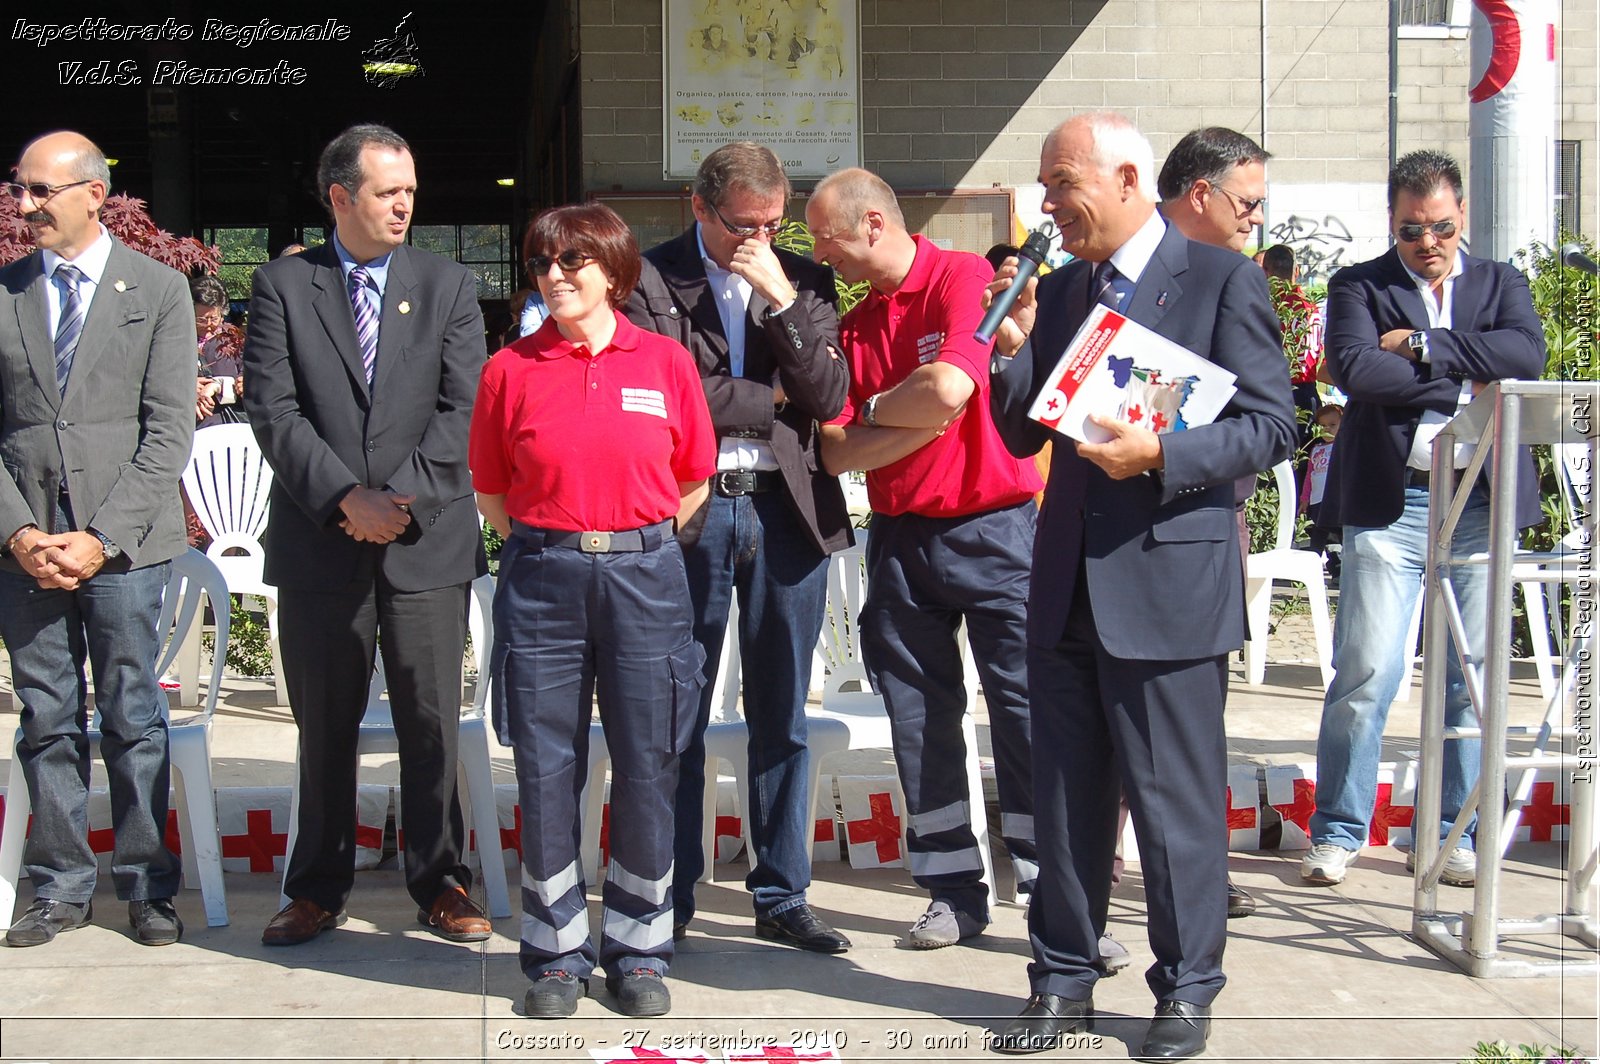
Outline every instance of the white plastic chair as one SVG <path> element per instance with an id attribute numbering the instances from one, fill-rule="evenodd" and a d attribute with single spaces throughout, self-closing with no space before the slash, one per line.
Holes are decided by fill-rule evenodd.
<path id="1" fill-rule="evenodd" d="M 169 754 L 181 842 L 184 884 L 200 886 L 208 926 L 226 926 L 228 922 L 215 798 L 210 765 L 210 726 L 220 692 L 229 633 L 228 589 L 214 564 L 192 548 L 173 560 L 170 578 L 163 599 L 157 631 L 168 633 L 156 666 L 158 677 L 172 665 L 188 634 L 201 628 L 204 603 L 210 602 L 216 621 L 213 659 L 202 710 L 192 717 L 169 721 Z M 31 803 L 20 759 L 14 752 L 9 776 L 4 823 L 0 836 L 0 914 L 9 920 L 15 906 Z M 90 728 L 91 757 L 100 754 L 101 730 Z"/>
<path id="2" fill-rule="evenodd" d="M 1272 471 L 1278 492 L 1278 507 L 1274 546 L 1267 551 L 1249 554 L 1246 571 L 1246 596 L 1249 636 L 1244 646 L 1247 684 L 1259 685 L 1264 682 L 1269 624 L 1268 620 L 1273 581 L 1277 580 L 1300 583 L 1305 586 L 1310 607 L 1322 684 L 1325 689 L 1332 680 L 1332 636 L 1322 559 L 1316 552 L 1292 548 L 1295 523 L 1296 501 L 1292 468 L 1287 460 L 1274 466 Z"/>
<path id="3" fill-rule="evenodd" d="M 858 620 L 866 595 L 865 557 L 867 532 L 857 529 L 857 545 L 832 555 L 829 562 L 828 610 L 819 639 L 819 652 L 829 666 L 820 707 L 809 710 L 808 719 L 813 817 L 825 796 L 818 789 L 823 763 L 831 756 L 853 749 L 892 748 L 891 727 L 883 697 L 872 689 L 864 664 Z M 978 684 L 964 627 L 958 635 L 967 705 L 963 720 L 969 816 L 982 861 L 983 880 L 993 898 L 998 899 L 992 862 L 974 713 Z M 902 852 L 906 827 L 902 823 Z"/>
<path id="4" fill-rule="evenodd" d="M 489 694 L 489 652 L 493 639 L 492 605 L 494 592 L 493 576 L 483 575 L 472 583 L 468 615 L 469 634 L 479 674 L 473 698 L 460 715 L 458 739 L 458 765 L 467 785 L 468 832 L 476 831 L 476 844 L 490 917 L 510 917 L 511 909 L 495 799 L 486 710 Z M 379 657 L 369 689 L 368 705 L 359 728 L 357 755 L 398 752 L 399 745 L 386 694 L 386 682 Z M 297 756 L 285 854 L 292 855 L 298 826 L 299 790 L 299 768 Z M 290 899 L 284 894 L 280 904 L 287 905 Z M 289 870 L 285 860 L 285 881 Z"/>
<path id="5" fill-rule="evenodd" d="M 223 424 L 196 431 L 191 458 L 181 477 L 184 489 L 198 517 L 212 540 L 206 552 L 222 573 L 231 594 L 255 596 L 264 602 L 269 632 L 271 657 L 278 705 L 288 705 L 281 658 L 276 587 L 263 582 L 264 551 L 259 540 L 268 520 L 270 492 L 273 476 L 249 426 L 242 424 Z M 193 645 L 180 662 L 180 682 L 187 687 L 191 668 L 198 660 L 198 644 Z M 234 548 L 246 552 L 242 555 L 225 554 Z"/>

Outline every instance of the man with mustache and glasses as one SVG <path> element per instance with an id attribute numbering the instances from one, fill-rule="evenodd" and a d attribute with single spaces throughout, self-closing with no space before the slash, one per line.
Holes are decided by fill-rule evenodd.
<path id="1" fill-rule="evenodd" d="M 87 838 L 89 762 L 84 664 L 90 665 L 112 806 L 115 886 L 139 942 L 153 946 L 176 943 L 184 930 L 172 903 L 181 867 L 165 843 L 170 769 L 165 698 L 153 669 L 161 639 L 156 625 L 172 559 L 187 548 L 178 482 L 192 444 L 196 377 L 194 316 L 183 277 L 112 238 L 98 218 L 111 182 L 102 151 L 79 133 L 56 131 L 28 144 L 5 191 L 15 200 L 38 250 L 0 271 L 0 532 L 0 635 L 9 651 L 23 735 L 17 747 L 34 813 L 25 861 L 37 898 L 6 934 L 12 947 L 36 946 L 90 921 L 97 863 Z"/>
<path id="2" fill-rule="evenodd" d="M 1426 565 L 1431 444 L 1441 427 L 1489 381 L 1538 378 L 1546 363 L 1546 345 L 1524 276 L 1510 265 L 1471 257 L 1459 249 L 1464 216 L 1460 168 L 1448 155 L 1424 149 L 1401 158 L 1389 173 L 1389 220 L 1397 244 L 1381 257 L 1340 270 L 1329 286 L 1326 364 L 1333 381 L 1351 398 L 1330 461 L 1320 523 L 1343 528 L 1341 599 L 1334 635 L 1335 676 L 1325 698 L 1318 748 L 1317 809 L 1310 823 L 1312 847 L 1302 862 L 1302 879 L 1317 886 L 1339 884 L 1364 843 L 1376 798 L 1377 770 L 1386 716 L 1411 657 L 1405 640 Z M 1460 811 L 1478 776 L 1478 739 L 1445 742 L 1441 839 Z M 1454 575 L 1470 655 L 1482 660 L 1487 571 L 1470 565 Z M 1471 552 L 1488 550 L 1489 502 L 1486 464 L 1457 527 L 1456 549 Z M 1445 726 L 1477 725 L 1453 640 L 1446 662 Z M 1472 886 L 1476 864 L 1470 827 L 1448 856 L 1441 880 L 1452 885 Z M 1536 475 L 1525 448 L 1517 502 L 1518 524 L 1525 527 L 1540 520 Z M 1472 448 L 1457 445 L 1455 468 L 1466 466 Z"/>

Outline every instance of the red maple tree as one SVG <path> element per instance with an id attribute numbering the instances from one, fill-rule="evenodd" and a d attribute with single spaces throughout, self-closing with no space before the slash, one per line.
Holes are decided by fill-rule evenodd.
<path id="1" fill-rule="evenodd" d="M 111 234 L 128 246 L 188 276 L 216 273 L 222 264 L 219 250 L 191 237 L 178 236 L 158 227 L 150 217 L 144 201 L 126 194 L 117 194 L 107 198 L 101 210 L 101 220 Z M 21 215 L 17 202 L 9 196 L 0 196 L 0 266 L 29 255 L 35 249 L 31 234 Z"/>

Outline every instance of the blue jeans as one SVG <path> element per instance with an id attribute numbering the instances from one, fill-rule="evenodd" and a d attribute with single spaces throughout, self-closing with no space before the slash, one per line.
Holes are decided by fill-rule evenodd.
<path id="1" fill-rule="evenodd" d="M 1310 822 L 1312 844 L 1328 843 L 1355 850 L 1364 845 L 1375 802 L 1383 733 L 1390 706 L 1410 665 L 1411 648 L 1404 644 L 1426 568 L 1428 489 L 1408 486 L 1402 515 L 1387 528 L 1345 526 L 1340 599 L 1334 635 L 1335 676 L 1326 694 L 1317 751 L 1317 810 Z M 1444 746 L 1441 839 L 1455 819 L 1478 776 L 1479 740 L 1450 740 Z M 1456 568 L 1453 576 L 1465 630 L 1473 640 L 1468 652 L 1474 664 L 1482 664 L 1488 570 L 1482 565 Z M 1479 482 L 1457 528 L 1455 551 L 1487 551 L 1489 522 L 1488 489 Z M 1453 639 L 1446 662 L 1445 726 L 1477 725 Z M 1473 821 L 1459 844 L 1471 848 Z"/>
<path id="2" fill-rule="evenodd" d="M 676 923 L 686 923 L 695 913 L 693 891 L 704 865 L 702 842 L 705 736 L 732 594 L 738 593 L 744 713 L 749 729 L 750 829 L 756 860 L 746 880 L 757 916 L 766 917 L 804 904 L 811 876 L 808 841 L 813 830 L 805 708 L 813 654 L 826 608 L 827 564 L 782 491 L 737 497 L 711 496 L 700 540 L 684 550 L 694 614 L 694 637 L 704 649 L 707 675 L 690 744 L 681 757 L 676 804 L 674 906 Z"/>
<path id="3" fill-rule="evenodd" d="M 113 877 L 118 898 L 128 900 L 168 899 L 178 890 L 181 866 L 165 843 L 169 782 L 167 700 L 153 671 L 161 640 L 156 624 L 170 567 L 166 562 L 131 570 L 104 569 L 74 591 L 43 588 L 21 573 L 0 572 L 0 635 L 10 653 L 16 701 L 21 705 L 21 738 L 16 749 L 28 786 L 34 816 L 24 861 L 39 898 L 83 904 L 95 892 L 97 864 L 88 840 L 88 795 L 90 775 L 85 659 L 92 669 L 114 828 Z"/>

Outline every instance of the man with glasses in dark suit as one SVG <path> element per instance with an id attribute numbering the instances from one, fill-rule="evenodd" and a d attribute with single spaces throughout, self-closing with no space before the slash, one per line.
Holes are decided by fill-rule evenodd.
<path id="1" fill-rule="evenodd" d="M 848 514 L 840 484 L 823 467 L 817 425 L 835 418 L 844 406 L 848 373 L 840 354 L 833 271 L 771 245 L 785 218 L 791 188 L 780 162 L 767 147 L 736 141 L 711 152 L 698 169 L 692 203 L 696 223 L 683 234 L 646 252 L 641 278 L 624 311 L 638 325 L 678 340 L 696 357 L 720 446 L 712 497 L 681 534 L 697 633 L 713 673 L 726 634 L 731 596 L 738 594 L 745 719 L 749 728 L 749 828 L 756 860 L 746 882 L 753 894 L 757 936 L 818 952 L 843 953 L 851 944 L 807 905 L 813 820 L 805 707 L 813 653 L 826 609 L 827 556 L 852 542 Z M 717 677 L 708 674 L 690 747 L 680 756 L 674 884 L 675 937 L 682 937 L 694 912 L 693 888 L 703 869 L 704 738 Z"/>

